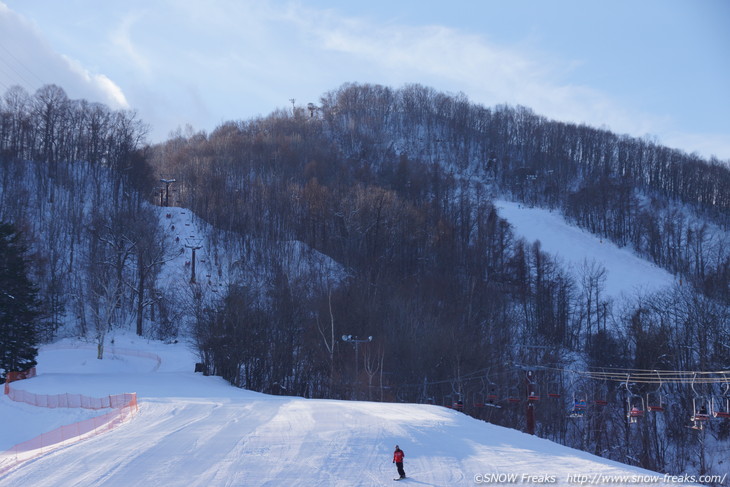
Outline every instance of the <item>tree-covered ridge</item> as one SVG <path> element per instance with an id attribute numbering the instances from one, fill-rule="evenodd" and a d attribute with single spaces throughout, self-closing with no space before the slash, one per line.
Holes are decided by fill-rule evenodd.
<path id="1" fill-rule="evenodd" d="M 416 85 L 397 90 L 380 86 L 352 84 L 324 95 L 319 105 L 278 112 L 260 119 L 225 123 L 210 134 L 182 133 L 155 149 L 155 166 L 178 179 L 180 202 L 217 227 L 235 232 L 243 240 L 300 240 L 347 266 L 349 279 L 313 290 L 304 282 L 278 281 L 273 292 L 288 299 L 262 308 L 240 291 L 227 301 L 213 320 L 198 321 L 206 336 L 239 336 L 241 343 L 218 348 L 213 340 L 200 341 L 213 369 L 238 384 L 277 393 L 284 384 L 287 391 L 327 397 L 361 397 L 421 401 L 463 397 L 470 414 L 487 414 L 472 406 L 492 388 L 503 397 L 521 391 L 524 375 L 509 364 L 710 370 L 728 368 L 728 318 L 727 167 L 649 142 L 589 127 L 549 121 L 522 107 L 487 108 Z M 628 245 L 684 278 L 685 285 L 661 295 L 636 297 L 635 303 L 619 306 L 602 296 L 602 269 L 587 266 L 577 282 L 535 244 L 518 241 L 490 203 L 495 194 L 506 194 L 530 204 L 559 208 L 575 222 L 622 245 Z M 685 385 L 665 391 L 678 406 L 663 419 L 649 418 L 643 430 L 626 430 L 621 385 L 601 383 L 565 384 L 566 377 L 542 371 L 540 381 L 610 399 L 614 406 L 601 411 L 590 431 L 577 431 L 562 407 L 548 404 L 538 425 L 539 434 L 623 460 L 631 456 L 652 469 L 684 464 L 679 450 L 665 451 L 667 434 L 678 444 L 693 441 L 684 425 L 693 395 Z M 524 428 L 522 409 L 491 410 L 490 421 Z M 351 346 L 339 340 L 340 335 L 375 336 L 373 343 L 360 347 L 358 379 Z M 259 342 L 220 330 L 242 329 L 248 323 L 256 328 Z M 298 367 L 275 371 L 283 354 Z M 281 316 L 296 316 L 298 326 Z"/>
<path id="2" fill-rule="evenodd" d="M 726 231 L 730 222 L 730 173 L 728 165 L 667 148 L 649 140 L 620 135 L 587 126 L 550 121 L 523 107 L 498 107 L 491 109 L 469 103 L 464 96 L 450 96 L 416 85 L 397 90 L 376 86 L 350 85 L 329 93 L 322 100 L 322 118 L 343 152 L 349 156 L 376 164 L 393 153 L 445 165 L 461 177 L 480 179 L 481 174 L 494 179 L 500 189 L 529 204 L 560 209 L 578 225 L 636 251 L 671 272 L 683 274 L 712 295 L 728 287 L 728 260 L 727 243 L 716 241 L 714 224 Z"/>
<path id="3" fill-rule="evenodd" d="M 323 197 L 337 187 L 377 185 L 412 205 L 450 200 L 464 192 L 467 200 L 505 193 L 528 204 L 557 208 L 578 225 L 624 246 L 628 246 L 644 257 L 692 282 L 706 293 L 727 302 L 730 260 L 727 238 L 730 192 L 729 167 L 716 160 L 707 161 L 647 140 L 618 135 L 586 126 L 550 121 L 525 108 L 501 106 L 491 109 L 469 103 L 464 96 L 449 96 L 415 84 L 398 90 L 373 85 L 348 85 L 324 95 L 320 104 L 255 120 L 225 123 L 208 136 L 199 133 L 167 142 L 164 151 L 173 155 L 158 162 L 170 172 L 179 170 L 169 164 L 173 159 L 190 173 L 184 178 L 180 197 L 191 196 L 203 173 L 217 195 L 197 210 L 218 227 L 247 226 L 247 233 L 276 232 L 279 238 L 301 238 L 317 248 L 319 238 L 333 230 L 316 227 Z M 288 201 L 268 202 L 264 209 L 243 200 L 258 192 L 257 183 L 267 186 L 285 181 L 301 188 L 304 204 L 292 209 Z M 238 199 L 243 213 L 218 215 L 217 210 Z M 255 216 L 267 211 L 275 225 L 261 225 Z M 294 222 L 278 225 L 285 212 Z"/>

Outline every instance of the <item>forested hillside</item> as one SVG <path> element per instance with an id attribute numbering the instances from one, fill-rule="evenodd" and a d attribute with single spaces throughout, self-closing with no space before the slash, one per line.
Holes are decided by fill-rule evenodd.
<path id="1" fill-rule="evenodd" d="M 704 160 L 655 143 L 585 126 L 550 121 L 522 107 L 486 107 L 415 84 L 398 89 L 353 83 L 325 94 L 318 103 L 251 120 L 226 122 L 211 133 L 180 132 L 155 147 L 143 147 L 144 127 L 131 114 L 68 99 L 58 87 L 46 87 L 32 96 L 12 88 L 0 104 L 1 220 L 18 224 L 35 244 L 35 274 L 45 305 L 44 339 L 50 340 L 60 331 L 95 337 L 101 345 L 108 330 L 131 325 L 141 336 L 192 336 L 208 371 L 239 386 L 274 394 L 458 404 L 464 412 L 503 425 L 531 431 L 529 410 L 535 409 L 535 434 L 607 457 L 661 471 L 713 470 L 712 450 L 728 450 L 729 423 L 712 422 L 697 430 L 686 427 L 697 396 L 721 403 L 730 382 L 689 383 L 642 384 L 590 378 L 577 371 L 615 369 L 709 371 L 730 370 L 730 233 L 730 171 L 725 163 Z M 491 203 L 496 196 L 555 209 L 577 225 L 628 248 L 677 275 L 682 284 L 667 292 L 635 296 L 631 302 L 614 303 L 602 293 L 602 268 L 588 265 L 577 280 L 535 242 L 518 240 Z M 168 204 L 188 208 L 215 229 L 216 251 L 239 253 L 247 263 L 221 297 L 202 297 L 202 288 L 185 283 L 174 297 L 156 288 L 156 274 L 167 258 L 151 204 L 165 204 L 155 186 L 160 178 L 173 179 Z M 295 274 L 280 261 L 281 242 L 302 242 L 345 268 L 345 276 L 326 265 Z M 667 407 L 630 425 L 624 409 L 633 396 L 661 396 Z M 573 419 L 567 415 L 576 397 L 590 399 L 590 414 Z M 533 386 L 543 391 L 539 406 L 525 392 Z M 343 334 L 373 341 L 343 342 Z"/>
<path id="2" fill-rule="evenodd" d="M 5 92 L 0 108 L 0 220 L 12 223 L 30 244 L 33 281 L 37 284 L 42 302 L 43 320 L 38 332 L 41 340 L 52 340 L 61 329 L 97 340 L 101 345 L 110 327 L 128 323 L 145 306 L 145 279 L 159 263 L 161 250 L 155 248 L 158 230 L 148 200 L 155 178 L 141 148 L 144 137 L 144 126 L 132 113 L 112 111 L 103 105 L 68 99 L 62 88 L 51 84 L 30 95 L 17 86 Z"/>

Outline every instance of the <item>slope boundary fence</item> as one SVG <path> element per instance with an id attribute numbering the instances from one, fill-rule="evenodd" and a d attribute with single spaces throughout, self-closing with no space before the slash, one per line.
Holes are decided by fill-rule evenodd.
<path id="1" fill-rule="evenodd" d="M 10 383 L 35 376 L 35 368 L 19 373 L 8 373 L 4 391 L 10 400 L 46 408 L 80 408 L 96 410 L 110 409 L 110 411 L 98 416 L 60 427 L 14 446 L 0 454 L 0 477 L 23 462 L 40 456 L 53 450 L 112 430 L 131 419 L 138 412 L 137 393 L 127 393 L 97 398 L 90 397 L 79 394 L 60 394 L 50 395 L 36 394 L 10 387 Z M 158 361 L 157 367 L 159 367 L 159 357 L 154 355 Z"/>
<path id="2" fill-rule="evenodd" d="M 160 368 L 162 361 L 161 357 L 158 355 L 153 353 L 113 346 L 104 348 L 107 353 L 110 352 L 112 356 L 119 355 L 124 355 L 145 358 L 155 361 L 155 365 L 151 371 L 156 371 Z M 53 344 L 42 347 L 45 350 L 96 350 L 99 348 L 96 345 L 86 344 L 65 345 L 63 344 Z"/>

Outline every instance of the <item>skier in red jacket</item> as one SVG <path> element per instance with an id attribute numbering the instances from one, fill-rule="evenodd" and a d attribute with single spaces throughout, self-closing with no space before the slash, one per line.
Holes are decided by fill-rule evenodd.
<path id="1" fill-rule="evenodd" d="M 400 449 L 398 445 L 396 445 L 395 448 L 393 460 L 397 467 L 398 472 L 400 476 L 400 480 L 406 477 L 405 472 L 403 466 L 404 452 Z"/>

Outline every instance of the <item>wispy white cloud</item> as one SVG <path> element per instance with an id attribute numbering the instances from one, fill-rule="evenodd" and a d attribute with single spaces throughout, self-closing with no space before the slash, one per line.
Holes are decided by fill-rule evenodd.
<path id="1" fill-rule="evenodd" d="M 346 82 L 378 83 L 397 87 L 407 83 L 420 83 L 444 92 L 464 92 L 472 101 L 489 106 L 502 103 L 524 105 L 549 118 L 604 127 L 637 136 L 655 134 L 662 143 L 682 142 L 686 151 L 704 154 L 730 154 L 721 137 L 681 134 L 677 123 L 664 114 L 642 112 L 632 100 L 574 80 L 589 60 L 562 58 L 560 53 L 542 51 L 537 37 L 507 44 L 479 34 L 440 25 L 408 24 L 382 16 L 375 18 L 347 16 L 332 10 L 314 8 L 305 2 L 281 0 L 215 0 L 208 2 L 173 0 L 129 0 L 123 5 L 106 3 L 63 17 L 63 35 L 67 37 L 75 22 L 96 26 L 84 32 L 95 37 L 75 42 L 66 60 L 53 51 L 38 30 L 20 18 L 23 34 L 32 38 L 26 58 L 39 60 L 38 72 L 53 72 L 54 81 L 71 93 L 73 86 L 83 87 L 76 96 L 94 92 L 94 99 L 119 106 L 133 106 L 153 128 L 153 138 L 162 140 L 171 129 L 188 124 L 209 130 L 224 120 L 247 118 L 286 106 L 290 97 L 302 103 L 317 100 L 321 94 Z M 2 17 L 17 16 L 6 8 L 0 12 L 0 41 L 9 36 Z M 39 0 L 60 13 L 62 7 L 50 0 Z M 92 4 L 91 0 L 79 0 L 79 5 Z"/>
<path id="2" fill-rule="evenodd" d="M 607 94 L 589 87 L 572 84 L 566 80 L 579 61 L 568 59 L 543 61 L 523 48 L 495 44 L 480 36 L 441 26 L 408 26 L 393 24 L 380 25 L 368 21 L 340 17 L 331 12 L 322 13 L 300 7 L 289 9 L 289 18 L 300 30 L 307 31 L 321 50 L 339 52 L 358 59 L 369 66 L 371 72 L 380 74 L 383 78 L 401 83 L 418 82 L 449 91 L 463 91 L 474 101 L 488 105 L 503 103 L 524 105 L 533 108 L 536 112 L 556 119 L 604 125 L 618 131 L 643 133 L 656 124 L 656 120 L 645 114 L 634 113 Z"/>
<path id="3" fill-rule="evenodd" d="M 139 75 L 143 74 L 148 75 L 152 73 L 151 63 L 147 57 L 143 54 L 133 40 L 133 29 L 140 19 L 144 17 L 144 13 L 140 12 L 130 12 L 122 18 L 115 29 L 109 35 L 111 43 L 116 49 L 120 57 Z"/>
<path id="4" fill-rule="evenodd" d="M 730 155 L 730 143 L 722 135 L 681 133 L 669 116 L 644 112 L 610 93 L 572 81 L 574 71 L 583 64 L 583 60 L 558 57 L 554 54 L 546 56 L 535 44 L 528 42 L 518 45 L 498 44 L 482 36 L 438 25 L 411 26 L 394 23 L 377 23 L 371 20 L 343 17 L 332 11 L 318 11 L 307 8 L 298 3 L 291 3 L 284 14 L 288 22 L 311 42 L 310 49 L 326 60 L 325 52 L 336 52 L 350 59 L 349 65 L 360 64 L 366 66 L 371 81 L 381 79 L 384 84 L 422 83 L 445 91 L 465 93 L 471 100 L 488 106 L 503 103 L 528 106 L 538 113 L 557 120 L 588 124 L 640 137 L 650 134 L 659 138 L 659 142 L 691 152 L 696 151 L 705 157 L 715 154 Z"/>
<path id="5" fill-rule="evenodd" d="M 106 104 L 115 109 L 128 109 L 130 106 L 121 88 L 104 74 L 93 73 L 86 69 L 77 61 L 62 55 L 61 57 L 66 63 L 70 72 L 74 74 L 85 83 L 90 92 L 97 95 L 95 98 L 101 97 L 101 101 Z"/>
<path id="6" fill-rule="evenodd" d="M 107 104 L 114 108 L 130 108 L 121 88 L 106 75 L 93 72 L 71 57 L 58 53 L 51 47 L 37 27 L 23 17 L 12 11 L 4 4 L 0 2 L 0 44 L 2 50 L 0 57 L 0 86 L 8 88 L 13 85 L 20 85 L 31 93 L 46 84 L 56 84 L 62 87 L 71 98 L 83 98 Z"/>

